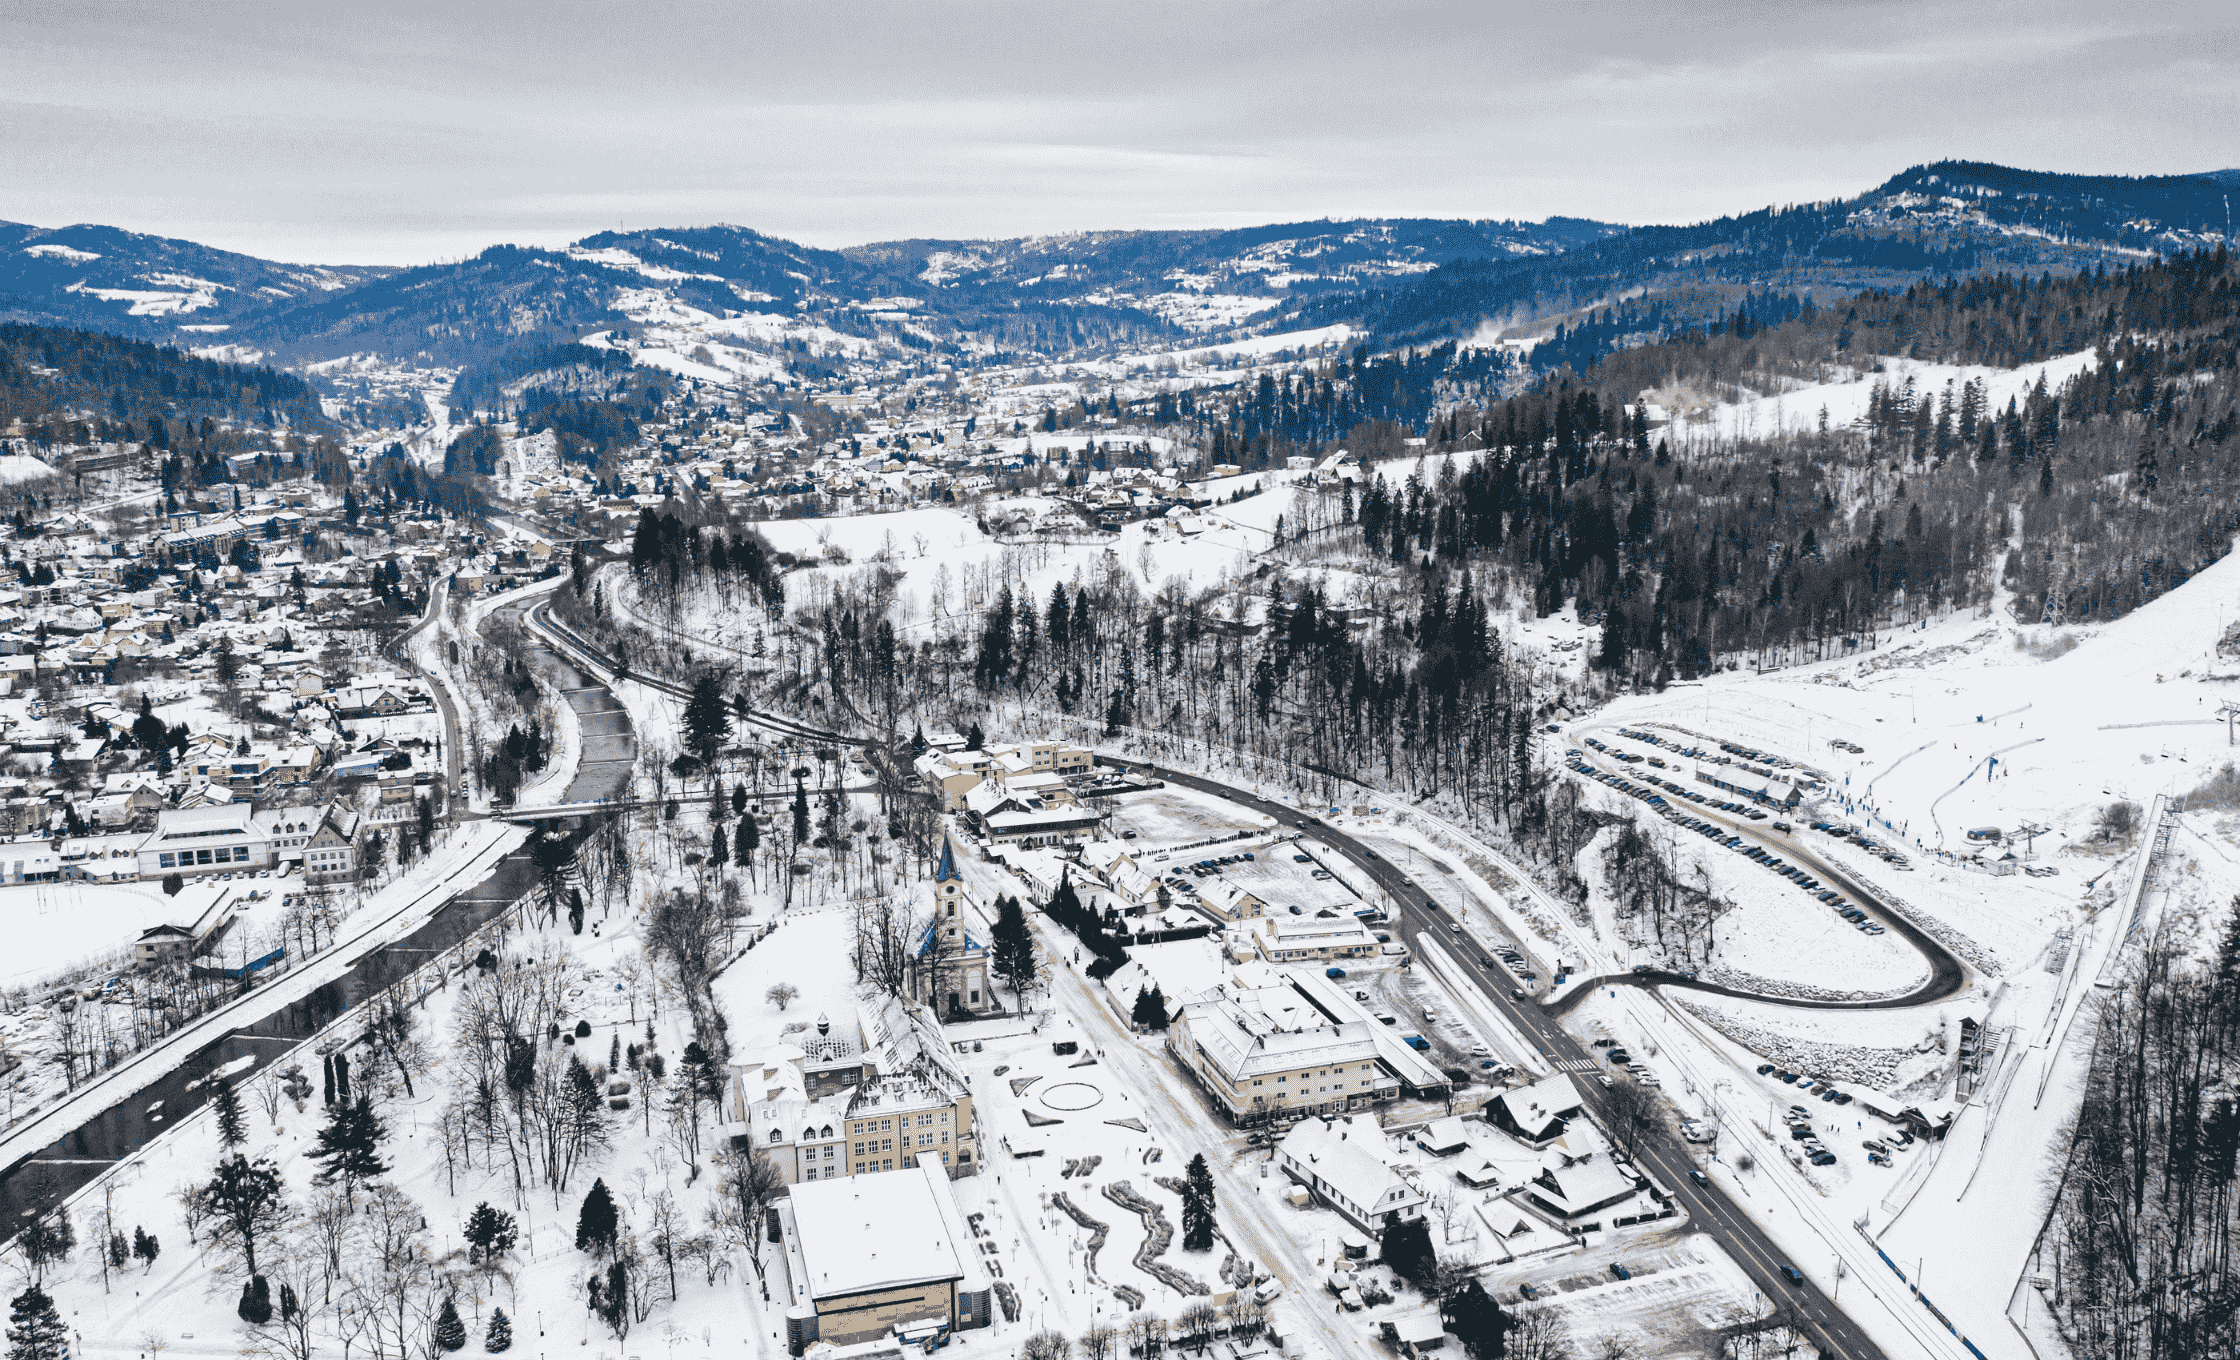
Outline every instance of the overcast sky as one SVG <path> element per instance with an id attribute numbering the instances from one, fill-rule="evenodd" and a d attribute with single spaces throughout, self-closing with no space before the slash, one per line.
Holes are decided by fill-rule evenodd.
<path id="1" fill-rule="evenodd" d="M 599 229 L 732 222 L 825 247 L 907 236 L 986 237 L 1091 229 L 1215 226 L 1364 215 L 1689 221 L 1773 203 L 1850 195 L 1913 163 L 1955 157 L 2082 173 L 2179 173 L 2240 165 L 2240 7 L 2233 4 L 1778 2 L 1450 4 L 1215 0 L 1170 4 L 724 3 L 719 0 L 468 0 L 255 4 L 231 0 L 0 0 L 0 218 L 49 225 L 101 222 L 293 261 L 408 264 L 467 255 L 497 241 L 557 245 Z"/>

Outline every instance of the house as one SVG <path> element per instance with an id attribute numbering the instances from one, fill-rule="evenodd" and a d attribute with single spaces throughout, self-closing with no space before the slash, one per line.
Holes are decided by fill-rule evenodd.
<path id="1" fill-rule="evenodd" d="M 406 711 L 410 700 L 400 689 L 385 685 L 352 685 L 336 691 L 333 709 L 340 716 L 346 718 L 380 716 L 388 716 Z"/>
<path id="2" fill-rule="evenodd" d="M 1206 881 L 1200 890 L 1195 904 L 1224 924 L 1260 918 L 1266 915 L 1266 903 L 1252 892 L 1219 878 Z"/>
<path id="3" fill-rule="evenodd" d="M 1382 1153 L 1383 1131 L 1373 1120 L 1348 1118 L 1303 1120 L 1276 1147 L 1276 1162 L 1283 1172 L 1363 1233 L 1377 1238 L 1388 1227 L 1423 1216 L 1428 1199 L 1387 1162 Z"/>
<path id="4" fill-rule="evenodd" d="M 1564 1135 L 1571 1117 L 1579 1113 L 1583 1103 L 1570 1075 L 1557 1073 L 1532 1084 L 1501 1092 L 1486 1103 L 1485 1112 L 1488 1121 L 1530 1147 L 1541 1148 Z"/>
<path id="5" fill-rule="evenodd" d="M 938 797 L 941 812 L 952 813 L 963 809 L 965 796 L 983 783 L 985 777 L 980 771 L 947 755 L 930 752 L 915 759 L 914 768 L 929 790 Z"/>
<path id="6" fill-rule="evenodd" d="M 1596 1139 L 1573 1135 L 1548 1150 L 1538 1173 L 1518 1192 L 1540 1208 L 1569 1222 L 1628 1201 L 1639 1193 L 1640 1181 L 1617 1166 L 1606 1148 Z"/>
<path id="7" fill-rule="evenodd" d="M 135 963 L 142 966 L 150 966 L 189 957 L 194 940 L 193 932 L 186 928 L 172 924 L 159 924 L 144 931 L 135 943 Z"/>
<path id="8" fill-rule="evenodd" d="M 777 1206 L 782 1274 L 771 1286 L 792 1302 L 785 1311 L 788 1352 L 797 1357 L 819 1342 L 844 1348 L 920 1331 L 977 1329 L 991 1325 L 993 1286 L 947 1181 L 934 1166 L 922 1163 L 914 1171 L 893 1176 L 857 1177 L 799 1184 Z"/>

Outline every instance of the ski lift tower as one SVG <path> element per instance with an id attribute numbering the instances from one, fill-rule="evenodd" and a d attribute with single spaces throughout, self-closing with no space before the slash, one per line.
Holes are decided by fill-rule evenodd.
<path id="1" fill-rule="evenodd" d="M 2235 719 L 2240 717 L 2240 703 L 2232 700 L 2223 700 L 2217 715 L 2225 719 L 2228 729 L 2228 748 L 2234 744 L 2234 731 Z"/>
<path id="2" fill-rule="evenodd" d="M 2015 834 L 2026 839 L 2025 858 L 2030 857 L 2034 850 L 2034 839 L 2037 834 L 2047 834 L 2048 826 L 2025 820 L 2016 827 Z"/>

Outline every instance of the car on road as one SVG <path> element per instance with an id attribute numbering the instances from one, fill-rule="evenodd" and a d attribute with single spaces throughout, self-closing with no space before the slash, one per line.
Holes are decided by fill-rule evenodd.
<path id="1" fill-rule="evenodd" d="M 1630 1280 L 1631 1276 L 1629 1270 L 1620 1262 L 1610 1262 L 1609 1269 L 1615 1278 L 1621 1281 Z"/>
<path id="2" fill-rule="evenodd" d="M 1520 1001 L 1526 1000 L 1525 994 L 1520 988 L 1512 988 L 1510 994 L 1513 1000 Z"/>
<path id="3" fill-rule="evenodd" d="M 1344 968 L 1336 966 L 1326 967 L 1326 976 L 1333 979 L 1342 979 L 1347 976 L 1347 972 Z"/>
<path id="4" fill-rule="evenodd" d="M 1688 1174 L 1691 1179 L 1699 1185 L 1708 1187 L 1710 1183 L 1706 1174 L 1701 1169 L 1691 1169 Z"/>
<path id="5" fill-rule="evenodd" d="M 1801 1286 L 1804 1282 L 1804 1278 L 1799 1270 L 1791 1265 L 1785 1265 L 1781 1267 L 1783 1275 L 1793 1284 Z"/>
<path id="6" fill-rule="evenodd" d="M 1761 1063 L 1756 1070 L 1758 1075 L 1768 1075 L 1774 1072 L 1774 1066 L 1769 1063 Z"/>
<path id="7" fill-rule="evenodd" d="M 1528 1300 L 1534 1299 L 1539 1295 L 1536 1287 L 1530 1282 L 1522 1282 L 1519 1286 L 1519 1295 L 1521 1299 Z"/>

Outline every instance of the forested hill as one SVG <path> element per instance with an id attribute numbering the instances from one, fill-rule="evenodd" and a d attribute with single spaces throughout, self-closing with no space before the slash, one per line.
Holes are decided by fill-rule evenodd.
<path id="1" fill-rule="evenodd" d="M 1575 600 L 1582 616 L 1606 620 L 1602 665 L 1640 681 L 1692 676 L 1735 654 L 1816 653 L 1896 622 L 1987 600 L 2003 581 L 2024 621 L 2081 622 L 2120 617 L 2225 554 L 2240 518 L 2240 284 L 2223 249 L 2122 270 L 2035 279 L 1993 277 L 1864 295 L 1763 328 L 1741 313 L 1721 327 L 1622 352 L 1580 373 L 1556 374 L 1527 395 L 1457 411 L 1439 424 L 1433 446 L 1459 454 L 1436 479 L 1372 484 L 1356 516 L 1367 548 L 1399 560 L 1492 566 L 1533 593 L 1543 613 Z M 1897 381 L 1876 388 L 1864 423 L 1694 450 L 1650 421 L 1643 394 L 1770 392 L 1801 382 L 1870 378 L 1887 354 L 1945 363 L 2015 366 L 2091 349 L 2096 361 L 2056 388 L 2042 382 L 1996 408 L 1976 381 L 1926 390 Z"/>
<path id="2" fill-rule="evenodd" d="M 332 430 L 313 390 L 304 379 L 265 368 L 209 360 L 147 342 L 93 332 L 18 324 L 0 324 L 0 432 L 21 423 L 32 439 L 52 443 L 84 443 L 90 438 L 147 437 L 151 420 L 213 422 L 315 433 Z M 127 422 L 140 427 L 136 436 L 106 433 Z"/>
<path id="3" fill-rule="evenodd" d="M 1354 318 L 1391 342 L 1470 334 L 1489 318 L 1556 314 L 1639 292 L 1680 295 L 1698 309 L 1691 321 L 1751 288 L 1826 293 L 1901 286 L 1918 277 L 1967 277 L 1986 272 L 2065 272 L 2230 242 L 2233 229 L 2226 198 L 2232 186 L 2218 175 L 2139 177 L 2062 175 L 1970 162 L 1944 162 L 1910 168 L 1863 195 L 1844 200 L 1765 209 L 1692 225 L 1639 227 L 1553 256 L 1461 259 L 1413 281 L 1302 306 L 1293 318 L 1298 325 Z"/>

